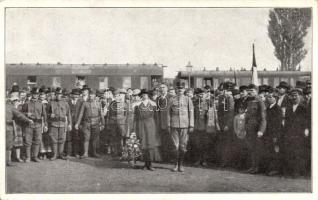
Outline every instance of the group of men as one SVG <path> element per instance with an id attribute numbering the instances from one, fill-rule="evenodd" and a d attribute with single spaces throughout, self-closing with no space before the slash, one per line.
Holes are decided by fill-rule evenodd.
<path id="1" fill-rule="evenodd" d="M 180 82 L 173 88 L 163 83 L 153 90 L 151 98 L 157 105 L 156 116 L 157 129 L 161 137 L 161 153 L 164 161 L 175 163 L 173 171 L 184 171 L 183 162 L 187 160 L 197 165 L 215 164 L 222 167 L 229 166 L 233 167 L 246 168 L 248 173 L 258 173 L 263 171 L 271 175 L 282 173 L 297 175 L 305 174 L 310 172 L 311 141 L 311 85 L 308 81 L 303 87 L 291 88 L 286 82 L 282 82 L 275 88 L 264 85 L 258 87 L 252 84 L 238 87 L 233 83 L 224 81 L 216 91 L 208 86 L 203 88 L 187 89 Z M 7 164 L 12 165 L 11 159 L 12 141 L 17 126 L 21 126 L 23 140 L 24 162 L 38 162 L 46 157 L 53 161 L 58 158 L 67 159 L 71 156 L 84 159 L 90 156 L 99 158 L 99 153 L 107 153 L 120 157 L 125 141 L 134 130 L 134 107 L 140 100 L 139 95 L 140 89 L 118 89 L 94 90 L 85 85 L 81 88 L 72 89 L 70 93 L 60 88 L 53 89 L 44 87 L 38 88 L 34 87 L 31 91 L 21 90 L 14 84 L 8 96 L 6 117 L 7 121 Z"/>

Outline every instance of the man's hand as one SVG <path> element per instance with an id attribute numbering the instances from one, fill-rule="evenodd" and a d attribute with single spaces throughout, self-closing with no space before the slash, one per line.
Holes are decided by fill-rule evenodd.
<path id="1" fill-rule="evenodd" d="M 225 126 L 224 129 L 224 131 L 228 131 L 229 130 L 228 126 Z"/>
<path id="2" fill-rule="evenodd" d="M 305 129 L 304 133 L 306 138 L 307 137 L 309 136 L 309 130 L 307 129 Z"/>
<path id="3" fill-rule="evenodd" d="M 105 128 L 104 125 L 101 125 L 100 128 L 100 130 L 103 130 Z"/>
<path id="4" fill-rule="evenodd" d="M 55 118 L 55 114 L 53 112 L 50 116 L 50 118 Z"/>
<path id="5" fill-rule="evenodd" d="M 74 126 L 77 131 L 79 129 L 78 125 L 79 126 L 78 124 L 74 124 L 76 125 Z"/>
<path id="6" fill-rule="evenodd" d="M 259 132 L 258 130 L 257 135 L 259 138 L 263 136 L 263 134 L 260 130 Z"/>
<path id="7" fill-rule="evenodd" d="M 43 131 L 46 132 L 48 131 L 48 127 L 46 126 L 44 126 Z"/>
<path id="8" fill-rule="evenodd" d="M 277 143 L 277 138 L 273 138 L 273 142 L 276 143 Z"/>
<path id="9" fill-rule="evenodd" d="M 71 131 L 72 130 L 72 126 L 70 125 L 68 125 L 68 131 Z"/>
<path id="10" fill-rule="evenodd" d="M 193 133 L 194 129 L 193 127 L 189 127 L 189 133 Z"/>
<path id="11" fill-rule="evenodd" d="M 33 125 L 34 124 L 33 120 L 29 119 L 29 124 Z"/>

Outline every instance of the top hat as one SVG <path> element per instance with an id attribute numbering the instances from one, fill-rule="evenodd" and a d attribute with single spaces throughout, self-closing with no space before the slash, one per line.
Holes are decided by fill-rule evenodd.
<path id="1" fill-rule="evenodd" d="M 55 89 L 55 93 L 58 94 L 62 94 L 62 88 L 58 87 Z"/>
<path id="2" fill-rule="evenodd" d="M 39 94 L 39 89 L 37 87 L 33 87 L 31 91 L 32 94 Z"/>

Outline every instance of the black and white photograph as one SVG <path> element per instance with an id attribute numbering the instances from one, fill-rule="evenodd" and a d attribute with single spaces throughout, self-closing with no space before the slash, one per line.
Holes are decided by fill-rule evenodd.
<path id="1" fill-rule="evenodd" d="M 3 104 L 5 111 L 5 133 L 2 138 L 5 152 L 3 161 L 4 193 L 9 200 L 12 194 L 83 194 L 159 193 L 172 194 L 282 193 L 313 193 L 313 166 L 312 93 L 314 54 L 314 32 L 317 1 L 305 6 L 225 6 L 146 6 L 94 6 L 88 3 L 86 7 L 68 6 L 8 6 L 3 8 L 4 22 Z"/>

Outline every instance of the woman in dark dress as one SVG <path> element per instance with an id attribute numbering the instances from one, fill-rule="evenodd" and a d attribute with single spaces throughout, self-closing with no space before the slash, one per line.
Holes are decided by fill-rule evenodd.
<path id="1" fill-rule="evenodd" d="M 142 100 L 135 108 L 135 129 L 138 137 L 141 141 L 141 147 L 143 154 L 143 159 L 145 163 L 144 169 L 147 169 L 153 171 L 152 162 L 161 161 L 161 157 L 159 151 L 159 146 L 161 145 L 160 138 L 159 134 L 158 134 L 155 122 L 156 106 L 155 102 L 151 101 L 146 90 L 142 90 L 140 94 Z"/>

